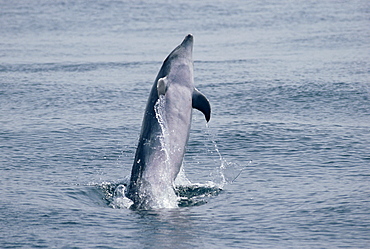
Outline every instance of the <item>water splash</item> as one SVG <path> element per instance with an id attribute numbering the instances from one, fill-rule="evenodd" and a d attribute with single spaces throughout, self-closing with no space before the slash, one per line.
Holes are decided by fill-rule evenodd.
<path id="1" fill-rule="evenodd" d="M 154 106 L 155 114 L 161 129 L 160 142 L 161 142 L 162 150 L 164 150 L 166 153 L 167 159 L 169 159 L 169 156 L 167 148 L 168 141 L 169 135 L 167 125 L 166 116 L 164 112 L 166 103 L 166 99 L 164 95 L 160 95 L 157 101 Z"/>
<path id="2" fill-rule="evenodd" d="M 175 180 L 175 183 L 174 181 L 175 186 L 188 186 L 192 184 L 190 180 L 187 178 L 185 173 L 184 166 L 182 165 L 178 174 Z"/>
<path id="3" fill-rule="evenodd" d="M 225 185 L 234 182 L 240 175 L 245 168 L 234 162 L 230 162 L 223 157 L 219 149 L 214 134 L 213 136 L 207 123 L 205 134 L 207 138 L 206 147 L 212 147 L 207 151 L 217 157 L 215 161 L 218 166 L 210 173 L 211 180 L 203 184 L 199 183 L 194 184 L 187 178 L 183 166 L 182 166 L 173 186 L 162 186 L 158 189 L 154 189 L 153 196 L 155 200 L 150 206 L 152 208 L 168 208 L 194 206 L 201 205 L 207 203 L 210 197 L 218 195 L 222 190 Z M 164 166 L 163 171 L 156 176 L 161 178 L 162 182 L 169 182 L 167 173 L 171 166 L 170 153 L 169 132 L 165 112 L 166 100 L 165 96 L 161 95 L 154 106 L 155 113 L 160 129 L 158 136 L 160 143 L 161 150 L 164 154 Z M 134 205 L 132 201 L 126 197 L 126 187 L 129 182 L 116 184 L 104 184 L 101 186 L 105 193 L 108 205 L 113 208 L 122 208 L 127 209 Z"/>
<path id="4" fill-rule="evenodd" d="M 107 203 L 107 205 L 115 209 L 128 209 L 133 205 L 133 201 L 127 197 L 126 196 L 126 191 L 129 180 L 129 178 L 127 178 L 123 181 L 119 182 L 103 182 L 100 184 L 96 184 L 97 187 L 100 188 L 104 195 L 104 198 Z"/>
<path id="5" fill-rule="evenodd" d="M 209 125 L 207 123 L 206 126 L 206 131 L 207 135 L 210 139 L 212 146 L 213 147 L 211 151 L 215 151 L 217 155 L 220 166 L 210 173 L 211 178 L 211 182 L 212 182 L 222 188 L 227 184 L 229 184 L 233 183 L 252 162 L 253 161 L 249 161 L 247 165 L 243 166 L 239 165 L 238 163 L 229 161 L 224 157 L 222 155 L 218 147 L 214 134 L 210 133 Z"/>
<path id="6" fill-rule="evenodd" d="M 164 167 L 159 175 L 161 184 L 159 188 L 152 188 L 154 203 L 155 203 L 153 207 L 162 208 L 172 208 L 177 207 L 177 197 L 174 192 L 173 186 L 166 184 L 171 181 L 169 174 L 172 166 L 170 158 L 170 143 L 169 141 L 170 137 L 165 112 L 166 103 L 166 99 L 164 95 L 160 95 L 157 101 L 154 106 L 155 114 L 162 132 L 158 136 L 160 143 L 161 151 L 163 151 L 165 155 L 164 163 Z"/>
<path id="7" fill-rule="evenodd" d="M 209 198 L 213 196 L 216 196 L 223 190 L 214 184 L 206 183 L 208 184 L 199 184 L 177 185 L 174 189 L 177 197 L 176 202 L 177 203 L 176 207 L 183 207 L 198 206 L 207 203 Z M 92 184 L 102 191 L 104 198 L 108 206 L 114 209 L 130 209 L 133 204 L 132 200 L 126 197 L 126 187 L 128 182 L 104 182 L 100 184 Z"/>
<path id="8" fill-rule="evenodd" d="M 126 197 L 126 186 L 122 184 L 119 184 L 114 190 L 113 195 L 114 199 L 113 197 L 112 200 L 109 205 L 110 206 L 115 209 L 119 208 L 128 209 L 134 204 L 132 200 Z"/>
<path id="9" fill-rule="evenodd" d="M 165 172 L 170 169 L 171 166 L 170 159 L 169 136 L 169 134 L 167 124 L 166 116 L 164 112 L 166 103 L 166 99 L 164 95 L 160 95 L 157 101 L 154 106 L 155 114 L 161 129 L 161 134 L 160 132 L 159 138 L 161 146 L 161 151 L 163 151 L 164 152 L 166 157 L 165 162 Z"/>

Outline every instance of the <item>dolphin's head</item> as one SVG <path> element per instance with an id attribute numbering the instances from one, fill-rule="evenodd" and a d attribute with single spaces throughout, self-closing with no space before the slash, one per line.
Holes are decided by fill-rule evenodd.
<path id="1" fill-rule="evenodd" d="M 193 45 L 194 39 L 192 34 L 188 34 L 184 39 L 180 45 L 179 44 L 178 49 L 188 56 L 192 59 L 193 49 Z"/>
<path id="2" fill-rule="evenodd" d="M 193 42 L 193 36 L 192 34 L 188 34 L 184 39 L 181 44 L 174 49 L 167 58 L 167 60 L 171 60 L 182 59 L 186 59 L 192 61 Z"/>
<path id="3" fill-rule="evenodd" d="M 193 42 L 193 34 L 188 34 L 184 39 L 181 44 L 176 47 L 168 56 L 163 63 L 162 67 L 156 79 L 156 84 L 159 95 L 165 93 L 172 83 L 176 83 L 184 85 L 182 86 L 187 86 L 192 89 L 194 88 L 193 83 L 193 62 L 192 58 Z"/>

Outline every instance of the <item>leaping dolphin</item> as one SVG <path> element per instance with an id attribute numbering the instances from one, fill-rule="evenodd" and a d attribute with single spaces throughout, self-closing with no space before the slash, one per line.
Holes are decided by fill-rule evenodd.
<path id="1" fill-rule="evenodd" d="M 179 172 L 182 165 L 186 145 L 188 141 L 192 117 L 192 108 L 198 109 L 203 113 L 207 122 L 210 120 L 211 110 L 210 104 L 207 98 L 194 87 L 193 64 L 192 56 L 193 44 L 193 35 L 189 34 L 184 38 L 181 44 L 174 49 L 167 57 L 164 61 L 151 90 L 144 115 L 141 132 L 131 173 L 130 181 L 127 192 L 127 195 L 134 203 L 132 207 L 136 209 L 167 208 L 177 207 L 177 199 L 174 189 L 174 182 Z M 160 118 L 155 110 L 155 105 L 161 97 L 162 105 L 162 117 Z M 165 140 L 162 127 L 165 126 L 167 132 Z"/>

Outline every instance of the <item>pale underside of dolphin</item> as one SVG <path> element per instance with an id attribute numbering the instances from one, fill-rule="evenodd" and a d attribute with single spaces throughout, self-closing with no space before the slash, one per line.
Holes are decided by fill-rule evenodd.
<path id="1" fill-rule="evenodd" d="M 188 141 L 192 117 L 192 108 L 200 110 L 205 116 L 207 122 L 209 121 L 211 113 L 211 108 L 208 99 L 194 87 L 193 66 L 192 54 L 193 46 L 193 36 L 190 34 L 184 38 L 183 42 L 172 51 L 164 61 L 151 90 L 144 115 L 141 132 L 132 169 L 130 181 L 127 192 L 127 196 L 133 201 L 133 208 L 139 209 L 160 208 L 168 208 L 177 206 L 177 198 L 174 191 L 174 182 L 181 168 L 185 151 L 186 145 Z M 160 97 L 162 104 L 162 120 L 158 120 L 158 114 L 155 110 L 155 106 Z M 166 128 L 167 132 L 165 141 L 163 139 L 163 124 Z"/>

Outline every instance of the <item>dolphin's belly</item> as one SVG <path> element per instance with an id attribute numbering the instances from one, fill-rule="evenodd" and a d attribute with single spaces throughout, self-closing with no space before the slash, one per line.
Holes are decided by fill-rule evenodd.
<path id="1" fill-rule="evenodd" d="M 167 132 L 168 137 L 166 146 L 169 153 L 169 157 L 172 165 L 173 166 L 170 172 L 171 173 L 171 177 L 174 181 L 181 167 L 186 147 L 189 137 L 192 115 L 191 97 L 191 93 L 188 91 L 184 91 L 182 96 L 175 96 L 169 90 L 166 97 L 168 98 L 176 99 L 176 101 L 167 101 L 168 105 L 165 110 L 167 126 L 168 131 Z M 178 94 L 180 91 L 176 89 L 175 93 Z"/>

